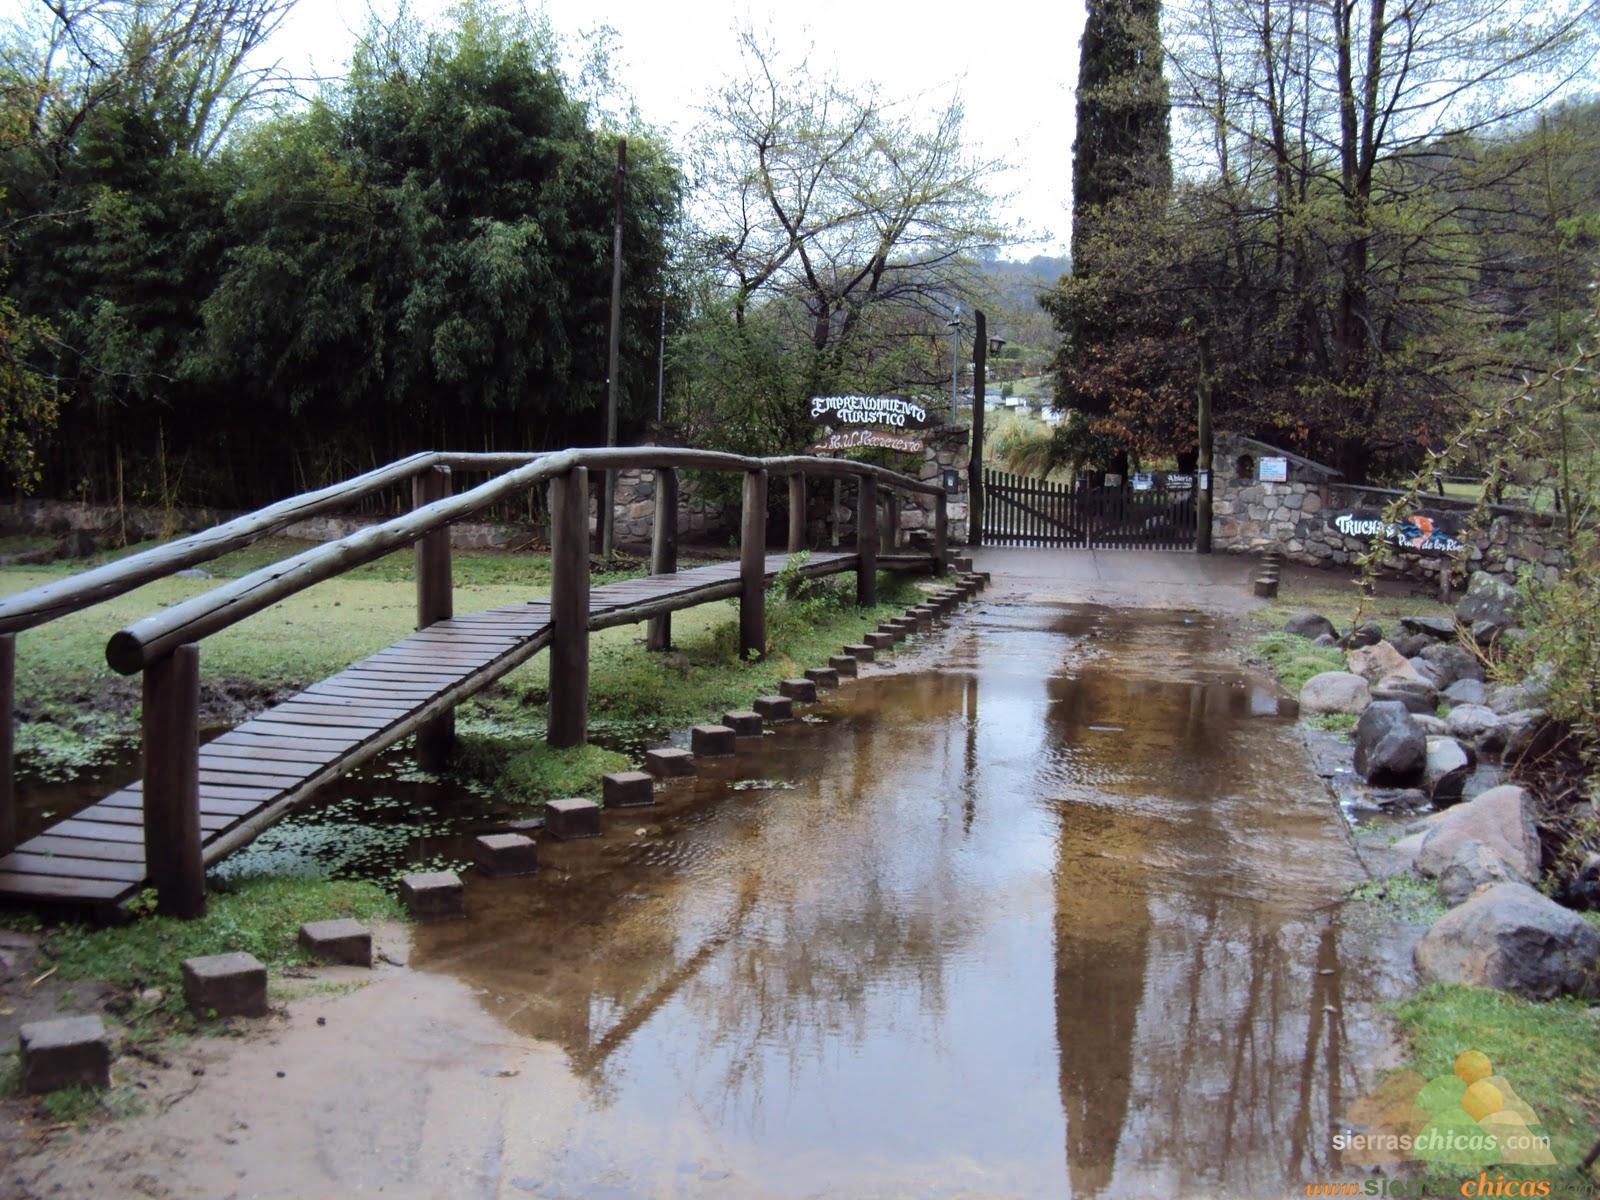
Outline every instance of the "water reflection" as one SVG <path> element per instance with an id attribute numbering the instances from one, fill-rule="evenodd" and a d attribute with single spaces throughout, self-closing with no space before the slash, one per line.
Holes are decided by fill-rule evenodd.
<path id="1" fill-rule="evenodd" d="M 1192 615 L 992 606 L 948 636 L 936 670 L 858 681 L 827 706 L 828 724 L 791 726 L 747 750 L 724 776 L 787 781 L 789 788 L 732 790 L 724 780 L 699 780 L 593 842 L 547 847 L 539 879 L 474 883 L 468 921 L 423 928 L 416 964 L 465 978 L 510 1031 L 559 1044 L 583 1090 L 534 1195 L 1243 1195 L 1298 1186 L 1327 1163 L 1328 1124 L 1383 1038 L 1370 1013 L 1373 943 L 1344 931 L 1338 899 L 1353 867 L 1334 812 L 1269 693 L 1223 667 L 1214 630 Z"/>

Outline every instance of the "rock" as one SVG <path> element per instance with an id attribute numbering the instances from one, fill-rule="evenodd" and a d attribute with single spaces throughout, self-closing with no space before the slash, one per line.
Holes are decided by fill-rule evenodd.
<path id="1" fill-rule="evenodd" d="M 1478 646 L 1486 648 L 1492 647 L 1499 639 L 1509 632 L 1510 627 L 1488 620 L 1480 620 L 1472 623 L 1470 630 L 1471 637 Z"/>
<path id="2" fill-rule="evenodd" d="M 1548 999 L 1562 995 L 1594 996 L 1600 993 L 1600 933 L 1578 916 L 1522 882 L 1506 882 L 1487 887 L 1439 919 L 1418 944 L 1414 957 L 1420 974 L 1427 980 L 1490 987 L 1532 999 Z"/>
<path id="3" fill-rule="evenodd" d="M 1402 703 L 1414 714 L 1432 714 L 1438 706 L 1438 694 L 1435 689 L 1425 683 L 1398 674 L 1381 680 L 1372 690 L 1372 700 L 1377 701 L 1396 701 Z"/>
<path id="4" fill-rule="evenodd" d="M 1407 677 L 1422 680 L 1436 691 L 1441 690 L 1447 682 L 1441 672 L 1432 664 L 1419 656 L 1406 661 L 1408 670 L 1396 674 L 1403 674 Z"/>
<path id="5" fill-rule="evenodd" d="M 1564 738 L 1565 731 L 1561 724 L 1552 720 L 1543 708 L 1531 708 L 1513 712 L 1504 716 L 1502 722 L 1505 739 L 1502 755 L 1506 761 L 1514 763 L 1542 758 L 1556 748 Z"/>
<path id="6" fill-rule="evenodd" d="M 264 965 L 252 955 L 241 951 L 187 959 L 180 966 L 186 1005 L 195 1016 L 264 1016 L 268 1013 L 267 974 Z"/>
<path id="7" fill-rule="evenodd" d="M 1523 604 L 1514 587 L 1500 579 L 1481 571 L 1472 573 L 1466 593 L 1456 607 L 1455 616 L 1460 623 L 1470 626 L 1480 620 L 1504 629 L 1517 624 Z"/>
<path id="8" fill-rule="evenodd" d="M 1411 634 L 1423 636 L 1436 641 L 1453 641 L 1458 637 L 1457 624 L 1453 618 L 1415 616 L 1401 618 L 1400 622 L 1401 628 Z"/>
<path id="9" fill-rule="evenodd" d="M 1433 667 L 1440 680 L 1440 687 L 1445 688 L 1460 680 L 1483 680 L 1483 665 L 1476 655 L 1458 642 L 1432 644 L 1423 650 L 1420 657 Z"/>
<path id="10" fill-rule="evenodd" d="M 187 568 L 173 573 L 175 577 L 179 578 L 203 580 L 209 580 L 213 578 L 211 574 L 203 569 L 195 568 Z"/>
<path id="11" fill-rule="evenodd" d="M 1363 677 L 1370 683 L 1375 683 L 1389 675 L 1407 670 L 1410 665 L 1388 642 L 1379 642 L 1352 650 L 1347 656 L 1347 664 L 1350 671 Z"/>
<path id="12" fill-rule="evenodd" d="M 1480 751 L 1497 754 L 1505 746 L 1506 732 L 1500 716 L 1486 707 L 1471 705 L 1461 705 L 1453 707 L 1446 720 L 1450 735 L 1470 744 Z"/>
<path id="13" fill-rule="evenodd" d="M 1363 648 L 1378 644 L 1383 641 L 1383 630 L 1380 624 L 1374 621 L 1369 621 L 1357 626 L 1341 640 L 1340 644 L 1347 649 Z"/>
<path id="14" fill-rule="evenodd" d="M 1422 732 L 1411 719 L 1409 711 L 1400 702 L 1371 703 L 1363 713 L 1354 732 L 1356 770 L 1370 785 L 1409 787 L 1421 779 L 1426 761 L 1426 743 Z"/>
<path id="15" fill-rule="evenodd" d="M 1422 730 L 1426 738 L 1448 736 L 1448 726 L 1443 719 L 1429 713 L 1413 713 L 1413 720 Z"/>
<path id="16" fill-rule="evenodd" d="M 373 945 L 371 932 L 357 921 L 346 917 L 305 923 L 300 927 L 298 935 L 299 945 L 313 957 L 322 962 L 360 966 L 370 968 L 373 964 Z"/>
<path id="17" fill-rule="evenodd" d="M 1448 905 L 1455 906 L 1469 899 L 1480 887 L 1507 882 L 1526 882 L 1505 861 L 1501 856 L 1479 842 L 1467 841 L 1457 845 L 1447 862 L 1438 874 L 1438 891 Z"/>
<path id="18" fill-rule="evenodd" d="M 1358 715 L 1368 707 L 1371 697 L 1367 681 L 1359 675 L 1340 671 L 1329 671 L 1314 676 L 1304 684 L 1299 696 L 1300 712 L 1305 715 L 1336 713 Z"/>
<path id="19" fill-rule="evenodd" d="M 1534 802 L 1523 788 L 1513 785 L 1494 788 L 1445 812 L 1430 828 L 1416 862 L 1418 873 L 1435 879 L 1453 857 L 1458 846 L 1470 841 L 1479 843 L 1499 855 L 1516 875 L 1529 880 L 1538 879 L 1540 869 L 1540 846 L 1534 820 Z"/>
<path id="20" fill-rule="evenodd" d="M 1302 611 L 1291 616 L 1284 626 L 1284 631 L 1291 634 L 1313 640 L 1323 635 L 1336 635 L 1337 631 L 1332 622 L 1323 615 L 1310 611 Z"/>
<path id="21" fill-rule="evenodd" d="M 1484 705 L 1497 713 L 1506 714 L 1525 709 L 1543 706 L 1548 696 L 1548 686 L 1542 679 L 1530 678 L 1517 683 L 1496 685 L 1487 689 Z"/>
<path id="22" fill-rule="evenodd" d="M 1459 705 L 1483 705 L 1487 692 L 1484 684 L 1480 679 L 1464 678 L 1457 680 L 1446 687 L 1443 692 L 1443 700 L 1454 706 Z"/>
<path id="23" fill-rule="evenodd" d="M 1447 737 L 1429 737 L 1425 739 L 1426 753 L 1422 785 L 1435 805 L 1441 807 L 1458 803 L 1461 799 L 1464 784 L 1471 771 L 1474 759 L 1467 749 L 1454 739 Z"/>
<path id="24" fill-rule="evenodd" d="M 29 1093 L 47 1093 L 71 1086 L 108 1087 L 111 1057 L 109 1041 L 100 1016 L 89 1015 L 54 1018 L 23 1024 L 18 1032 L 23 1086 Z"/>
<path id="25" fill-rule="evenodd" d="M 1337 637 L 1332 634 L 1321 634 L 1312 641 L 1312 646 L 1323 647 L 1337 647 L 1339 644 Z"/>
<path id="26" fill-rule="evenodd" d="M 1416 658 L 1428 647 L 1436 644 L 1435 640 L 1423 634 L 1407 633 L 1394 638 L 1392 642 L 1397 652 L 1408 659 Z"/>
<path id="27" fill-rule="evenodd" d="M 1575 874 L 1570 887 L 1570 892 L 1573 898 L 1591 910 L 1600 910 L 1600 854 L 1590 853 L 1584 860 Z"/>

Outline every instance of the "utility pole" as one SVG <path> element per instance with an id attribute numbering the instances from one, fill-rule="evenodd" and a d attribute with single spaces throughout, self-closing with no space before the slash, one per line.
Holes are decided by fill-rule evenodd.
<path id="1" fill-rule="evenodd" d="M 951 331 L 952 342 L 951 359 L 951 384 L 950 417 L 953 424 L 959 412 L 959 392 L 958 388 L 959 372 L 960 322 L 960 310 L 958 304 L 954 309 L 952 319 L 947 323 Z"/>
<path id="2" fill-rule="evenodd" d="M 968 543 L 974 546 L 981 545 L 983 512 L 983 449 L 985 408 L 986 362 L 988 345 L 986 315 L 982 310 L 974 310 L 974 385 L 971 433 L 971 454 L 969 466 Z"/>
<path id="3" fill-rule="evenodd" d="M 1208 334 L 1202 333 L 1199 340 L 1200 366 L 1197 424 L 1198 448 L 1196 477 L 1194 481 L 1196 518 L 1196 552 L 1203 554 L 1212 554 L 1213 452 L 1213 439 L 1211 419 L 1213 380 L 1211 349 Z"/>
<path id="4" fill-rule="evenodd" d="M 666 307 L 666 302 L 664 297 L 661 304 L 658 339 L 658 366 L 656 420 L 658 428 L 663 420 L 664 412 L 664 362 Z"/>
<path id="5" fill-rule="evenodd" d="M 606 412 L 606 446 L 617 445 L 619 364 L 621 308 L 623 217 L 624 186 L 626 170 L 626 138 L 618 138 L 617 163 L 614 186 L 613 264 L 609 340 Z M 608 468 L 604 473 L 600 517 L 600 555 L 609 560 L 613 551 L 613 533 L 616 480 L 616 472 Z"/>

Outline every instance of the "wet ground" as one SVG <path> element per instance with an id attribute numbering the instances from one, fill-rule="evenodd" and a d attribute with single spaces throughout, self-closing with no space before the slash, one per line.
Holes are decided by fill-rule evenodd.
<path id="1" fill-rule="evenodd" d="M 1374 1010 L 1381 979 L 1402 980 L 1384 935 L 1360 926 L 1340 898 L 1362 875 L 1341 822 L 1274 690 L 1231 669 L 1229 630 L 1215 614 L 1061 604 L 999 579 L 990 599 L 928 642 L 904 672 L 871 672 L 822 706 L 647 810 L 611 816 L 603 840 L 545 847 L 536 879 L 469 882 L 468 920 L 420 927 L 407 969 L 384 969 L 360 992 L 296 1002 L 286 1025 L 241 1046 L 199 1046 L 207 1077 L 163 1112 L 94 1132 L 36 1176 L 36 1192 L 110 1178 L 158 1195 L 670 1196 L 1254 1196 L 1296 1194 L 1334 1170 L 1328 1141 L 1337 1116 L 1387 1062 L 1388 1037 Z"/>

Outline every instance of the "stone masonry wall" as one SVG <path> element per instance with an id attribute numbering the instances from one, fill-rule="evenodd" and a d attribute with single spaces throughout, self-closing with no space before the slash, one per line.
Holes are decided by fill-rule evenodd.
<path id="1" fill-rule="evenodd" d="M 1368 548 L 1371 535 L 1344 534 L 1330 521 L 1330 515 L 1351 510 L 1360 493 L 1306 472 L 1291 471 L 1287 482 L 1267 482 L 1236 474 L 1234 448 L 1219 434 L 1214 462 L 1213 545 L 1217 552 L 1261 554 L 1276 548 L 1290 561 L 1310 565 L 1347 565 Z M 1552 582 L 1567 564 L 1548 519 L 1538 514 L 1498 512 L 1483 529 L 1458 534 L 1469 547 L 1470 569 L 1515 579 L 1524 568 L 1531 568 L 1539 577 Z M 1436 581 L 1443 555 L 1398 548 L 1385 565 L 1385 574 Z M 1374 501 L 1362 507 L 1382 507 Z"/>

